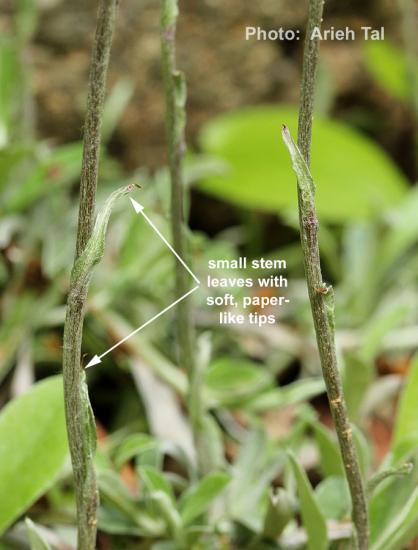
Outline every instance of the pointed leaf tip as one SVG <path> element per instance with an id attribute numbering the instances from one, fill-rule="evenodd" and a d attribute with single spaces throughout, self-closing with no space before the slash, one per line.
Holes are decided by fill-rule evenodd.
<path id="1" fill-rule="evenodd" d="M 144 208 L 143 206 L 134 199 L 130 197 L 130 200 L 134 209 L 136 213 L 141 213 Z"/>
<path id="2" fill-rule="evenodd" d="M 97 355 L 95 355 L 86 366 L 85 369 L 89 368 L 97 364 L 101 363 L 101 360 L 99 356 Z"/>

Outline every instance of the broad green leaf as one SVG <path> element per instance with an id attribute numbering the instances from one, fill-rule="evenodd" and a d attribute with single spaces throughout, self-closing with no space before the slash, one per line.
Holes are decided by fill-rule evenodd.
<path id="1" fill-rule="evenodd" d="M 407 60 L 404 52 L 392 44 L 387 39 L 383 41 L 365 41 L 364 46 L 364 58 L 368 69 L 370 73 L 374 78 L 388 93 L 397 98 L 403 100 L 407 100 L 411 98 L 412 94 L 412 88 L 409 82 Z M 418 76 L 418 66 L 417 68 L 417 78 Z"/>
<path id="2" fill-rule="evenodd" d="M 347 482 L 344 477 L 332 476 L 325 479 L 316 487 L 315 492 L 317 502 L 323 514 L 327 519 L 342 520 L 349 518 L 351 511 L 351 500 Z"/>
<path id="3" fill-rule="evenodd" d="M 180 503 L 180 509 L 182 520 L 184 525 L 188 525 L 199 516 L 207 511 L 214 499 L 220 495 L 230 480 L 230 476 L 225 473 L 213 473 L 205 477 L 196 485 L 191 487 L 182 497 Z"/>
<path id="4" fill-rule="evenodd" d="M 38 526 L 27 517 L 25 521 L 31 550 L 51 550 L 49 543 L 45 539 L 42 534 Z"/>
<path id="5" fill-rule="evenodd" d="M 344 476 L 344 470 L 340 452 L 337 442 L 333 439 L 332 435 L 323 425 L 316 421 L 312 426 L 320 455 L 320 462 L 319 467 L 325 477 L 330 476 Z"/>
<path id="6" fill-rule="evenodd" d="M 411 364 L 405 386 L 402 393 L 398 407 L 392 441 L 393 462 L 395 463 L 418 446 L 418 425 L 417 421 L 418 413 L 418 354 L 416 354 Z"/>
<path id="7" fill-rule="evenodd" d="M 303 524 L 306 530 L 308 538 L 308 550 L 325 550 L 328 548 L 327 535 L 327 529 L 325 519 L 320 509 L 314 493 L 305 472 L 301 468 L 293 455 L 289 452 L 289 458 L 296 480 L 298 496 L 299 496 L 300 508 Z"/>
<path id="8" fill-rule="evenodd" d="M 229 164 L 229 170 L 222 176 L 213 176 L 200 183 L 200 187 L 208 193 L 242 207 L 272 212 L 280 212 L 290 207 L 296 209 L 296 184 L 286 150 L 280 140 L 280 129 L 283 122 L 290 127 L 292 134 L 296 136 L 297 118 L 297 108 L 290 106 L 264 106 L 245 109 L 213 119 L 203 129 L 200 139 L 204 151 L 217 156 Z M 377 145 L 363 135 L 342 123 L 319 117 L 315 119 L 313 131 L 312 172 L 317 188 L 316 202 L 320 219 L 332 222 L 340 222 L 374 216 L 401 199 L 407 187 L 406 179 L 395 165 Z"/>
<path id="9" fill-rule="evenodd" d="M 0 494 L 4 496 L 0 500 L 0 533 L 4 531 L 17 517 L 52 486 L 67 458 L 68 451 L 64 417 L 64 407 L 62 381 L 62 376 L 55 376 L 38 383 L 28 392 L 17 398 L 5 407 L 0 416 Z"/>

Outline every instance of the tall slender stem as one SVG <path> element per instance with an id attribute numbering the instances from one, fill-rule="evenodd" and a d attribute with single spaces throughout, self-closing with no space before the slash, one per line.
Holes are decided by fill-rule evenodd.
<path id="1" fill-rule="evenodd" d="M 89 278 L 80 278 L 73 268 L 70 285 L 64 329 L 63 362 L 64 394 L 68 438 L 74 476 L 77 510 L 78 550 L 93 550 L 96 546 L 96 515 L 98 500 L 95 471 L 93 462 L 96 442 L 94 417 L 90 405 L 84 372 L 81 363 L 81 350 L 83 325 L 89 282 Z M 112 39 L 117 0 L 100 0 L 97 25 L 90 70 L 87 109 L 84 131 L 84 143 L 80 190 L 79 212 L 75 262 L 82 254 L 92 234 L 94 224 L 96 191 L 98 177 L 101 125 L 106 83 L 106 77 Z"/>
<path id="2" fill-rule="evenodd" d="M 162 66 L 165 89 L 166 105 L 166 124 L 171 184 L 171 225 L 174 247 L 179 254 L 188 264 L 184 217 L 184 191 L 183 158 L 186 149 L 185 138 L 185 132 L 186 114 L 185 110 L 186 98 L 186 85 L 184 75 L 176 69 L 176 28 L 178 13 L 178 7 L 177 0 L 161 0 L 161 32 Z M 193 432 L 196 446 L 199 450 L 199 441 L 200 421 L 199 414 L 194 414 L 198 409 L 190 405 L 196 374 L 193 344 L 193 329 L 191 315 L 190 304 L 189 300 L 184 300 L 177 305 L 177 322 L 179 356 L 180 364 L 186 368 L 190 384 L 189 407 Z M 175 272 L 176 282 L 176 296 L 181 297 L 190 289 L 190 280 L 187 272 L 180 263 L 176 262 Z"/>
<path id="3" fill-rule="evenodd" d="M 305 193 L 299 183 L 298 190 L 299 214 L 301 238 L 308 289 L 321 364 L 331 410 L 338 438 L 352 500 L 353 512 L 353 521 L 357 535 L 355 544 L 362 550 L 368 548 L 368 523 L 365 491 L 354 444 L 337 362 L 333 316 L 332 289 L 323 282 L 321 269 L 318 236 L 318 225 L 313 188 L 311 193 Z M 312 39 L 312 33 L 315 28 L 321 26 L 323 13 L 324 0 L 310 0 L 306 39 L 305 40 L 298 132 L 298 145 L 308 168 L 310 164 L 315 85 L 319 51 L 319 39 Z"/>
<path id="4" fill-rule="evenodd" d="M 166 123 L 171 183 L 171 226 L 174 246 L 179 255 L 187 262 L 187 255 L 184 220 L 184 180 L 182 162 L 186 147 L 185 142 L 185 121 L 186 85 L 184 75 L 176 69 L 176 26 L 178 13 L 177 0 L 161 0 L 161 29 L 162 63 L 166 102 Z M 193 352 L 190 302 L 185 300 L 180 303 L 177 308 L 178 316 L 178 332 L 180 361 L 190 374 L 193 370 L 194 357 Z M 180 263 L 176 261 L 176 293 L 179 297 L 186 293 L 190 285 L 188 274 Z"/>

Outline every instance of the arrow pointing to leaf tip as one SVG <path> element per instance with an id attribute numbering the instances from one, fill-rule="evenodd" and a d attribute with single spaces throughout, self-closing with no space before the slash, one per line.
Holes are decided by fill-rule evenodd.
<path id="1" fill-rule="evenodd" d="M 135 209 L 136 213 L 140 213 L 143 211 L 144 207 L 134 199 L 132 198 L 130 198 L 130 200 L 132 204 L 134 209 Z"/>
<path id="2" fill-rule="evenodd" d="M 140 214 L 144 217 L 147 222 L 163 241 L 183 266 L 193 278 L 198 285 L 200 285 L 200 281 L 197 277 L 186 264 L 184 261 L 174 249 L 164 236 L 161 233 L 144 211 L 144 207 L 134 199 L 130 198 L 130 200 L 136 213 Z"/>
<path id="3" fill-rule="evenodd" d="M 97 364 L 101 363 L 102 358 L 111 352 L 127 340 L 150 324 L 190 295 L 200 287 L 200 281 L 185 263 L 158 229 L 149 218 L 144 211 L 144 207 L 134 199 L 130 198 L 130 200 L 136 212 L 142 214 L 148 223 L 159 236 L 172 252 L 189 273 L 197 283 L 197 285 L 154 316 L 122 339 L 106 351 L 100 355 L 95 355 L 84 368 L 89 368 Z"/>

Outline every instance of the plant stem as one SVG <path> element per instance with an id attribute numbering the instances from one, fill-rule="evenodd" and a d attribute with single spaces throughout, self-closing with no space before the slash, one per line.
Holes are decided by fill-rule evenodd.
<path id="1" fill-rule="evenodd" d="M 94 550 L 96 543 L 96 513 L 98 502 L 98 496 L 93 459 L 95 450 L 95 424 L 89 400 L 84 371 L 81 364 L 81 351 L 83 326 L 89 282 L 89 277 L 80 278 L 74 268 L 71 276 L 64 329 L 63 364 L 64 392 L 67 430 L 74 477 L 77 509 L 78 550 Z M 87 109 L 84 131 L 84 146 L 80 186 L 79 213 L 74 267 L 84 251 L 93 231 L 95 212 L 95 203 L 99 164 L 100 134 L 106 82 L 106 77 L 112 39 L 117 0 L 100 0 L 97 25 L 90 70 Z"/>
<path id="2" fill-rule="evenodd" d="M 177 0 L 161 0 L 161 37 L 163 74 L 165 87 L 166 107 L 166 119 L 170 174 L 171 180 L 171 225 L 174 247 L 180 256 L 187 262 L 187 256 L 184 219 L 184 182 L 182 162 L 186 147 L 185 142 L 185 116 L 186 87 L 184 75 L 176 70 L 176 50 L 175 43 L 177 15 L 178 15 Z M 179 303 L 177 307 L 178 315 L 178 332 L 181 363 L 190 374 L 193 370 L 194 359 L 193 355 L 192 332 L 189 301 L 185 300 Z M 178 297 L 182 296 L 190 287 L 188 274 L 180 263 L 176 261 L 176 293 Z"/>
<path id="3" fill-rule="evenodd" d="M 299 220 L 305 270 L 312 313 L 322 369 L 331 411 L 338 437 L 340 449 L 351 494 L 353 510 L 353 521 L 357 535 L 356 543 L 361 550 L 368 549 L 368 523 L 365 491 L 354 444 L 338 367 L 335 344 L 335 328 L 330 310 L 334 305 L 329 303 L 332 296 L 332 288 L 324 284 L 322 277 L 318 237 L 318 223 L 315 204 L 314 193 L 304 193 L 298 184 Z M 319 52 L 319 39 L 311 39 L 313 28 L 321 26 L 324 0 L 310 0 L 307 30 L 305 41 L 298 132 L 298 145 L 308 168 L 310 164 L 313 114 L 316 76 Z"/>
<path id="4" fill-rule="evenodd" d="M 379 484 L 386 480 L 387 478 L 397 476 L 404 476 L 409 475 L 412 471 L 414 465 L 410 462 L 405 462 L 399 466 L 386 469 L 374 475 L 368 482 L 367 486 L 367 490 L 369 497 L 371 497 L 376 488 L 380 485 Z"/>
<path id="5" fill-rule="evenodd" d="M 188 264 L 184 218 L 184 190 L 183 157 L 186 149 L 185 136 L 185 130 L 186 114 L 185 110 L 186 98 L 186 85 L 184 75 L 176 69 L 176 28 L 178 13 L 178 7 L 177 0 L 161 0 L 161 32 L 162 68 L 165 88 L 166 110 L 166 125 L 171 185 L 171 227 L 174 247 L 182 259 Z M 193 343 L 193 330 L 189 300 L 184 300 L 177 305 L 177 323 L 179 355 L 180 364 L 186 369 L 192 388 L 196 373 Z M 189 276 L 181 264 L 176 262 L 175 272 L 176 284 L 176 296 L 180 297 L 186 293 L 190 286 Z M 191 419 L 195 442 L 198 449 L 198 437 L 200 420 L 191 410 Z"/>

